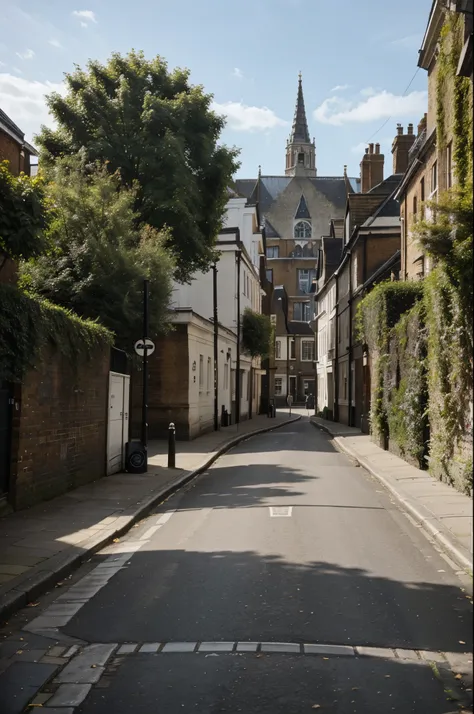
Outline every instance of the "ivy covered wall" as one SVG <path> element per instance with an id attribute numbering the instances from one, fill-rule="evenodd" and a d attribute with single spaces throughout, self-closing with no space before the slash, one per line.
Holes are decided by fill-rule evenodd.
<path id="1" fill-rule="evenodd" d="M 425 254 L 430 257 L 433 268 L 422 282 L 378 285 L 360 304 L 358 319 L 362 338 L 369 347 L 372 380 L 371 433 L 375 440 L 420 468 L 428 468 L 432 475 L 467 493 L 472 492 L 472 478 L 473 306 L 473 262 L 472 239 L 473 234 L 472 145 L 472 84 L 469 78 L 455 76 L 464 39 L 464 20 L 460 14 L 448 13 L 440 36 L 436 86 L 437 130 L 437 155 L 444 167 L 447 142 L 452 140 L 455 185 L 437 197 L 437 202 L 427 202 L 432 218 L 418 221 L 413 232 Z"/>

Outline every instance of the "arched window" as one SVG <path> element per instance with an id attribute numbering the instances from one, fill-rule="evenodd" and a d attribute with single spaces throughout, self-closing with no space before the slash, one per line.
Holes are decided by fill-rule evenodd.
<path id="1" fill-rule="evenodd" d="M 310 239 L 312 236 L 312 231 L 311 224 L 307 221 L 300 221 L 295 225 L 294 232 L 294 239 Z"/>
<path id="2" fill-rule="evenodd" d="M 301 153 L 298 153 L 298 164 L 304 166 L 305 161 L 305 157 L 303 152 L 299 152 Z"/>
<path id="3" fill-rule="evenodd" d="M 295 258 L 303 257 L 303 248 L 299 245 L 297 245 L 292 252 L 291 256 Z"/>

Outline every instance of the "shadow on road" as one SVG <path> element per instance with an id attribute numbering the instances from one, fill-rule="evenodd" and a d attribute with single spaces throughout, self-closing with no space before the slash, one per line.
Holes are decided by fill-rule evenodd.
<path id="1" fill-rule="evenodd" d="M 366 570 L 316 560 L 304 563 L 290 562 L 276 555 L 262 555 L 254 551 L 232 552 L 216 549 L 212 552 L 178 549 L 155 549 L 149 544 L 131 557 L 127 567 L 121 571 L 88 603 L 74 616 L 65 629 L 68 634 L 92 641 L 109 642 L 145 641 L 213 641 L 218 640 L 296 642 L 317 642 L 467 653 L 472 651 L 472 610 L 469 601 L 457 587 L 426 582 L 404 582 L 374 575 Z M 125 542 L 120 552 L 127 552 Z"/>

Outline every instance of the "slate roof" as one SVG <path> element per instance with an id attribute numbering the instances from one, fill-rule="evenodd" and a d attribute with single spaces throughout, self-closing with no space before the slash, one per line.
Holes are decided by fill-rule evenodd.
<path id="1" fill-rule="evenodd" d="M 306 201 L 303 195 L 302 195 L 296 212 L 295 215 L 295 219 L 310 219 L 311 217 L 309 210 L 307 206 Z"/>
<path id="2" fill-rule="evenodd" d="M 356 225 L 369 225 L 370 219 L 378 218 L 378 210 L 383 207 L 389 213 L 397 210 L 396 206 L 392 203 L 387 201 L 388 198 L 392 198 L 400 183 L 403 177 L 403 174 L 393 174 L 366 193 L 356 194 L 349 194 L 348 198 L 350 213 L 350 233 Z M 383 213 L 379 218 L 386 218 L 391 217 Z M 379 225 L 384 224 L 383 220 Z M 393 221 L 388 225 L 393 225 Z"/>
<path id="3" fill-rule="evenodd" d="M 265 234 L 267 238 L 280 238 L 280 237 L 279 233 L 275 230 L 270 222 L 264 216 L 265 228 Z"/>
<path id="4" fill-rule="evenodd" d="M 19 141 L 23 142 L 24 138 L 24 134 L 21 130 L 8 116 L 1 108 L 0 110 L 0 124 L 3 124 L 6 129 L 15 134 Z"/>
<path id="5" fill-rule="evenodd" d="M 339 265 L 342 256 L 343 244 L 343 238 L 322 237 L 322 247 L 325 258 L 325 279 L 327 280 Z"/>
<path id="6" fill-rule="evenodd" d="M 273 203 L 288 186 L 291 181 L 299 179 L 289 176 L 261 176 L 257 190 L 257 179 L 235 179 L 235 190 L 241 195 L 256 202 L 258 196 L 261 212 L 266 215 Z M 304 179 L 311 181 L 318 192 L 320 192 L 331 203 L 340 210 L 344 210 L 346 204 L 347 194 L 345 180 L 343 176 L 340 177 L 319 177 Z M 352 196 L 359 196 L 360 194 L 353 193 Z"/>
<path id="7" fill-rule="evenodd" d="M 389 178 L 397 180 L 390 181 L 390 185 L 394 184 L 394 188 L 391 194 L 381 203 L 377 209 L 362 225 L 365 227 L 371 226 L 376 227 L 382 227 L 399 226 L 400 210 L 400 204 L 394 197 L 402 179 L 402 174 L 396 174 Z"/>
<path id="8" fill-rule="evenodd" d="M 295 335 L 310 335 L 314 337 L 314 333 L 309 323 L 300 321 L 288 321 L 288 333 Z"/>

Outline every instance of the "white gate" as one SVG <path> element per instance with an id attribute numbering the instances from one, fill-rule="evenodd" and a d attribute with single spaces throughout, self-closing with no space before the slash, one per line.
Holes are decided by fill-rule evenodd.
<path id="1" fill-rule="evenodd" d="M 129 407 L 130 379 L 129 375 L 109 372 L 109 399 L 108 422 L 107 455 L 107 476 L 122 471 L 124 467 L 125 457 L 125 445 L 128 440 L 129 420 L 128 421 Z"/>

